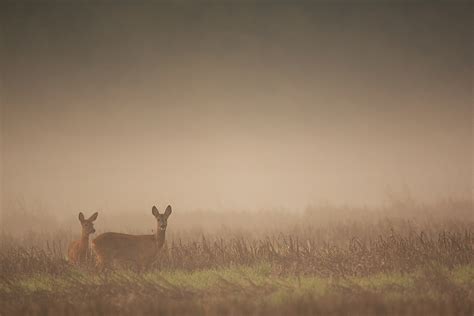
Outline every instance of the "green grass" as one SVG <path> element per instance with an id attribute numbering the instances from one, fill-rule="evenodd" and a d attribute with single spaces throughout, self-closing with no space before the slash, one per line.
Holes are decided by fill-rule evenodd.
<path id="1" fill-rule="evenodd" d="M 451 273 L 453 281 L 458 284 L 464 284 L 469 286 L 474 286 L 474 264 L 470 264 L 472 265 L 468 265 L 456 268 Z"/>
<path id="2" fill-rule="evenodd" d="M 43 274 L 30 275 L 11 280 L 9 284 L 1 283 L 0 294 L 21 293 L 25 296 L 32 296 L 39 294 L 54 297 L 77 292 L 77 289 L 89 289 L 106 288 L 125 289 L 129 288 L 131 292 L 148 289 L 152 292 L 166 294 L 176 300 L 184 299 L 199 302 L 211 302 L 222 299 L 240 301 L 252 300 L 255 305 L 276 307 L 294 303 L 303 299 L 313 301 L 327 297 L 343 297 L 349 295 L 360 295 L 375 296 L 382 301 L 405 300 L 442 300 L 445 295 L 443 288 L 432 283 L 443 276 L 450 286 L 471 295 L 474 287 L 474 265 L 468 265 L 449 270 L 437 267 L 435 279 L 427 278 L 428 271 L 420 271 L 408 274 L 392 273 L 382 273 L 365 277 L 334 278 L 306 275 L 278 275 L 273 273 L 271 264 L 263 263 L 252 266 L 236 266 L 227 268 L 190 271 L 154 271 L 141 274 L 127 270 L 121 270 L 105 275 L 72 268 L 69 273 L 58 276 Z"/>

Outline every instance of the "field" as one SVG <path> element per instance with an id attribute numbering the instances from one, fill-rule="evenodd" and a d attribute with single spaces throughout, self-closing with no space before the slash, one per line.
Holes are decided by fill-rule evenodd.
<path id="1" fill-rule="evenodd" d="M 0 243 L 0 315 L 56 315 L 79 314 L 85 315 L 118 314 L 148 315 L 153 314 L 204 315 L 315 315 L 378 315 L 382 314 L 439 315 L 474 315 L 474 225 L 472 215 L 472 201 L 449 201 L 432 205 L 400 203 L 378 210 L 347 208 L 308 208 L 303 214 L 293 215 L 283 211 L 269 211 L 257 213 L 228 213 L 215 223 L 224 221 L 224 217 L 236 219 L 223 225 L 202 226 L 193 230 L 193 224 L 183 222 L 185 217 L 195 223 L 208 223 L 219 214 L 203 212 L 170 219 L 166 245 L 150 269 L 138 270 L 134 268 L 116 267 L 113 271 L 97 272 L 92 263 L 83 267 L 72 267 L 65 258 L 67 243 L 78 235 L 59 231 L 22 233 L 18 235 L 4 231 Z M 154 225 L 151 220 L 147 228 Z"/>

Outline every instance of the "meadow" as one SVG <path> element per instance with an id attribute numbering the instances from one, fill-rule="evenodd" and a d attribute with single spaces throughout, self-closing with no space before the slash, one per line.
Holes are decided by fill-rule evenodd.
<path id="1" fill-rule="evenodd" d="M 64 256 L 68 242 L 77 237 L 77 233 L 56 229 L 40 232 L 34 230 L 17 233 L 3 229 L 0 241 L 0 315 L 79 315 L 126 314 L 140 315 L 161 314 L 192 315 L 390 315 L 474 315 L 474 227 L 472 201 L 447 200 L 427 205 L 412 202 L 394 203 L 381 209 L 342 207 L 308 207 L 304 212 L 296 214 L 282 210 L 255 212 L 217 213 L 204 211 L 170 216 L 166 245 L 151 267 L 145 270 L 117 266 L 111 271 L 97 272 L 92 261 L 83 267 L 72 267 Z M 142 230 L 154 228 L 152 218 Z M 129 222 L 131 228 L 143 224 Z M 119 223 L 108 222 L 115 228 Z M 96 226 L 100 228 L 100 215 Z"/>

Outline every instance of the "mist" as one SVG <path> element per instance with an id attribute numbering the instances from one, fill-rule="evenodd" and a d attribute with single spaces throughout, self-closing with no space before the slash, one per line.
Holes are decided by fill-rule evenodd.
<path id="1" fill-rule="evenodd" d="M 1 198 L 4 211 L 25 200 L 28 205 L 41 205 L 59 217 L 76 215 L 79 210 L 131 211 L 149 213 L 152 205 L 173 205 L 175 212 L 204 209 L 221 211 L 271 209 L 297 210 L 323 202 L 345 205 L 380 205 L 393 192 L 405 194 L 422 201 L 451 197 L 472 199 L 473 188 L 472 33 L 472 13 L 462 4 L 310 4 L 231 3 L 117 4 L 95 4 L 79 3 L 5 5 L 1 14 Z"/>

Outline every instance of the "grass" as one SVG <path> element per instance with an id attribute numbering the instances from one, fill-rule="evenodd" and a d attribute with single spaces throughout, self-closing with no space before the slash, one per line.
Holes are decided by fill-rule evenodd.
<path id="1" fill-rule="evenodd" d="M 92 265 L 73 267 L 66 261 L 64 241 L 70 240 L 72 236 L 53 231 L 54 236 L 29 233 L 25 238 L 4 234 L 0 236 L 0 315 L 226 315 L 474 315 L 474 226 L 471 220 L 429 217 L 429 221 L 387 218 L 379 220 L 350 221 L 342 220 L 335 224 L 322 225 L 309 213 L 302 221 L 282 229 L 248 234 L 244 231 L 228 229 L 219 233 L 201 233 L 196 235 L 186 232 L 171 234 L 167 239 L 166 246 L 152 266 L 143 271 L 119 267 L 105 273 L 98 273 Z"/>
<path id="2" fill-rule="evenodd" d="M 89 271 L 72 268 L 60 277 L 42 273 L 26 276 L 20 276 L 9 282 L 1 281 L 0 294 L 2 298 L 0 305 L 1 310 L 7 313 L 35 313 L 47 310 L 54 313 L 86 311 L 90 308 L 100 313 L 122 313 L 147 314 L 149 310 L 145 309 L 141 305 L 145 299 L 150 310 L 159 311 L 166 305 L 166 311 L 170 313 L 187 313 L 186 308 L 198 314 L 243 313 L 246 308 L 256 313 L 285 314 L 289 307 L 305 306 L 299 313 L 308 314 L 315 312 L 338 314 L 353 304 L 367 304 L 359 307 L 358 312 L 372 314 L 378 311 L 399 313 L 410 311 L 408 307 L 417 306 L 418 310 L 428 311 L 432 314 L 469 313 L 473 312 L 474 265 L 467 265 L 448 270 L 434 266 L 428 271 L 423 269 L 409 274 L 391 273 L 384 273 L 363 277 L 336 278 L 307 275 L 278 275 L 273 273 L 271 264 L 262 263 L 254 266 L 236 266 L 227 268 L 192 271 L 151 271 L 140 273 L 127 270 L 118 270 L 106 275 L 102 275 Z"/>

